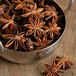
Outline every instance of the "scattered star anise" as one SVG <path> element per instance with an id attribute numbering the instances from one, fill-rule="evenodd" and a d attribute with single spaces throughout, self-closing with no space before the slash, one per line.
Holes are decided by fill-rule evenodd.
<path id="1" fill-rule="evenodd" d="M 18 49 L 18 45 L 19 46 L 26 50 L 25 43 L 25 41 L 28 39 L 24 37 L 25 33 L 23 32 L 19 33 L 18 30 L 16 35 L 15 33 L 9 34 L 4 34 L 1 36 L 5 39 L 8 39 L 9 40 L 5 45 L 6 48 L 10 47 L 14 42 L 14 49 L 17 50 Z"/>
<path id="2" fill-rule="evenodd" d="M 50 38 L 54 38 L 54 34 L 59 35 L 60 35 L 60 32 L 59 32 L 61 28 L 62 27 L 58 27 L 56 23 L 53 24 L 49 22 L 48 25 L 49 26 L 44 26 L 44 29 L 47 29 L 43 32 L 45 33 L 43 34 L 50 33 Z"/>
<path id="3" fill-rule="evenodd" d="M 7 18 L 0 18 L 0 22 L 6 23 L 5 24 L 2 29 L 5 29 L 9 27 L 10 25 L 12 29 L 17 28 L 17 23 L 16 25 L 15 21 L 13 21 L 15 17 L 15 15 L 11 16 L 13 17 L 11 19 L 9 15 L 4 13 L 4 16 Z"/>
<path id="4" fill-rule="evenodd" d="M 47 47 L 48 45 L 52 43 L 53 40 L 47 40 L 47 35 L 45 34 L 42 40 L 40 38 L 36 37 L 37 42 L 33 42 L 34 45 L 39 46 L 35 49 L 37 50 Z"/>
<path id="5" fill-rule="evenodd" d="M 31 24 L 25 24 L 24 26 L 28 28 L 29 28 L 29 29 L 26 34 L 27 35 L 31 35 L 33 32 L 35 38 L 37 33 L 38 36 L 41 36 L 43 31 L 42 27 L 44 26 L 45 22 L 40 22 L 39 18 L 35 16 L 35 20 L 31 17 L 30 16 L 29 20 Z"/>
<path id="6" fill-rule="evenodd" d="M 32 9 L 26 9 L 26 13 L 22 15 L 24 18 L 28 17 L 28 16 L 37 14 L 39 16 L 40 15 L 41 16 L 40 12 L 41 13 L 44 9 L 45 8 L 37 8 L 37 4 L 35 3 Z"/>
<path id="7" fill-rule="evenodd" d="M 61 66 L 62 65 L 57 66 L 55 60 L 54 62 L 53 60 L 52 65 L 46 64 L 45 65 L 47 69 L 41 72 L 45 75 L 43 76 L 60 76 L 60 74 L 59 73 L 64 71 L 60 70 Z"/>
<path id="8" fill-rule="evenodd" d="M 44 19 L 48 20 L 51 18 L 52 18 L 52 23 L 56 23 L 57 21 L 57 14 L 58 14 L 55 7 L 46 5 L 47 6 L 43 6 L 45 7 L 45 12 L 41 13 L 45 16 L 49 16 L 48 17 Z"/>
<path id="9" fill-rule="evenodd" d="M 57 65 L 61 65 L 63 70 L 70 68 L 73 63 L 72 62 L 70 59 L 70 57 L 64 57 L 66 56 L 60 57 L 59 56 L 57 57 L 56 58 Z"/>

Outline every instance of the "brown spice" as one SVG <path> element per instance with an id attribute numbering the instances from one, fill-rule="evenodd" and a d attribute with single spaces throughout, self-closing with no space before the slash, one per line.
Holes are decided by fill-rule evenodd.
<path id="1" fill-rule="evenodd" d="M 57 65 L 61 65 L 63 70 L 66 69 L 70 68 L 73 63 L 72 62 L 70 59 L 70 57 L 64 57 L 66 56 L 60 57 L 59 56 L 57 57 L 56 58 Z"/>
<path id="2" fill-rule="evenodd" d="M 33 33 L 35 38 L 38 35 L 38 36 L 41 36 L 43 31 L 42 27 L 44 26 L 45 22 L 40 22 L 39 18 L 35 16 L 35 20 L 33 20 L 30 16 L 29 20 L 31 24 L 26 24 L 24 26 L 30 29 L 27 31 L 26 35 L 31 35 Z M 36 34 L 38 34 L 36 35 Z"/>
<path id="3" fill-rule="evenodd" d="M 27 38 L 24 37 L 25 33 L 23 32 L 22 32 L 19 34 L 18 30 L 16 35 L 15 33 L 11 34 L 13 33 L 9 34 L 5 34 L 1 36 L 5 39 L 6 39 L 10 40 L 6 43 L 5 47 L 7 48 L 10 47 L 14 42 L 14 47 L 16 51 L 18 49 L 18 45 L 19 46 L 26 50 L 25 44 L 24 44 L 27 39 Z"/>
<path id="4" fill-rule="evenodd" d="M 54 60 L 52 63 L 52 65 L 46 64 L 45 65 L 45 66 L 47 69 L 41 72 L 45 75 L 43 76 L 60 76 L 60 74 L 59 73 L 64 71 L 60 70 L 61 66 L 59 66 L 61 65 L 57 66 Z"/>

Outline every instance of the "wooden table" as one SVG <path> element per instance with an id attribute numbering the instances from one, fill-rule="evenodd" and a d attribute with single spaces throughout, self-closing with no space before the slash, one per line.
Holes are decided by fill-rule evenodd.
<path id="1" fill-rule="evenodd" d="M 42 76 L 40 71 L 44 69 L 44 64 L 47 63 L 51 64 L 51 61 L 57 56 L 63 56 L 63 55 L 67 56 L 71 56 L 72 58 L 72 62 L 73 60 L 74 64 L 71 69 L 68 70 L 63 73 L 62 76 L 76 76 L 76 0 L 75 1 L 73 7 L 71 10 L 71 12 L 67 15 L 66 19 L 67 17 L 67 26 L 66 31 L 63 38 L 61 43 L 59 47 L 57 47 L 59 48 L 55 50 L 51 55 L 40 61 L 38 63 L 26 65 L 15 64 L 7 61 L 0 57 L 0 76 Z M 60 3 L 63 5 L 65 5 L 66 2 L 66 5 L 68 1 L 64 0 L 66 1 L 62 0 L 63 1 L 60 0 Z M 65 8 L 65 6 L 62 7 Z"/>

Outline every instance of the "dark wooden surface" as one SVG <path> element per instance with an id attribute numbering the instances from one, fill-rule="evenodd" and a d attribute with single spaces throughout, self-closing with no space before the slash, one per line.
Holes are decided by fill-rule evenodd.
<path id="1" fill-rule="evenodd" d="M 67 20 L 67 25 L 66 30 L 64 36 L 60 45 L 51 55 L 40 61 L 38 63 L 25 65 L 16 64 L 9 62 L 4 59 L 0 57 L 0 76 L 41 76 L 41 72 L 40 71 L 44 69 L 44 64 L 47 63 L 51 64 L 51 61 L 57 56 L 63 56 L 63 55 L 67 56 L 71 56 L 72 58 L 73 63 L 74 61 L 74 65 L 71 67 L 72 68 L 66 71 L 62 74 L 60 75 L 63 76 L 76 76 L 76 0 L 75 1 L 71 10 L 66 16 Z M 62 6 L 65 10 L 66 7 L 65 6 L 67 5 L 69 0 L 64 0 L 66 1 L 62 0 L 57 0 Z"/>

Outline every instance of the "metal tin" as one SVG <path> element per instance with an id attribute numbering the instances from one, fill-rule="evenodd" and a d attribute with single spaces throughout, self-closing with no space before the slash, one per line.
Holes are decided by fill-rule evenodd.
<path id="1" fill-rule="evenodd" d="M 70 0 L 70 2 L 68 7 L 63 13 L 63 11 L 56 1 L 52 1 L 52 2 L 49 0 L 48 0 L 49 4 L 51 4 L 55 6 L 58 10 L 58 12 L 62 15 L 64 16 L 60 19 L 62 19 L 61 22 L 64 26 L 62 26 L 63 30 L 62 29 L 62 33 L 58 40 L 57 39 L 54 43 L 47 47 L 43 49 L 39 50 L 35 51 L 37 50 L 31 52 L 27 51 L 29 52 L 16 51 L 9 49 L 5 48 L 2 44 L 0 40 L 0 56 L 6 59 L 15 63 L 27 64 L 36 62 L 37 61 L 51 54 L 59 45 L 63 36 L 65 30 L 66 24 L 65 14 L 69 11 L 72 5 L 73 1 L 74 0 Z"/>

